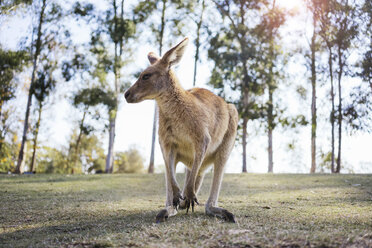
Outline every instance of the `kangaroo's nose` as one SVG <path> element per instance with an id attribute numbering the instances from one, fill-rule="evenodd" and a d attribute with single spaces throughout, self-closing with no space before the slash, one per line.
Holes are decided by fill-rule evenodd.
<path id="1" fill-rule="evenodd" d="M 128 92 L 127 90 L 125 93 L 125 97 L 127 100 L 130 94 L 129 90 Z"/>

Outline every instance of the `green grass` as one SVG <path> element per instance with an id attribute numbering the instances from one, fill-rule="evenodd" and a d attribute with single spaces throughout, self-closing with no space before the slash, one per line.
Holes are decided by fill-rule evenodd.
<path id="1" fill-rule="evenodd" d="M 156 213 L 163 207 L 165 200 L 164 175 L 121 175 L 26 175 L 20 176 L 0 175 L 0 247 L 372 247 L 372 175 L 302 175 L 280 174 L 276 175 L 250 174 L 225 175 L 220 196 L 219 205 L 236 214 L 237 225 L 204 215 L 204 206 L 197 206 L 195 213 L 185 215 L 185 211 L 180 211 L 178 215 L 161 224 L 154 224 Z M 198 198 L 200 203 L 206 203 L 212 178 L 208 174 Z M 177 175 L 180 183 L 183 182 L 183 175 Z"/>

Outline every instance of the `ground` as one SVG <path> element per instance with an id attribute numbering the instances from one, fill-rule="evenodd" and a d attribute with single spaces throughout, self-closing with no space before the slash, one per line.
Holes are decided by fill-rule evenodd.
<path id="1" fill-rule="evenodd" d="M 156 213 L 162 208 L 165 201 L 165 190 L 164 175 L 122 174 L 109 175 L 0 175 L 0 247 L 372 247 L 372 175 L 347 175 L 235 174 L 225 175 L 220 196 L 220 206 L 225 207 L 236 215 L 237 224 L 226 223 L 222 220 L 204 215 L 204 204 L 207 199 L 212 175 L 207 176 L 198 198 L 201 205 L 196 207 L 196 211 L 187 215 L 182 211 L 176 216 L 161 224 L 155 224 Z M 183 183 L 183 174 L 178 174 L 178 181 Z"/>

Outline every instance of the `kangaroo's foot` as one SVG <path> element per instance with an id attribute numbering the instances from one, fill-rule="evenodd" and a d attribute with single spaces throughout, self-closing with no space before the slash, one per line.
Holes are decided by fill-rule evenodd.
<path id="1" fill-rule="evenodd" d="M 206 204 L 205 211 L 206 209 L 206 214 L 210 216 L 213 216 L 221 218 L 229 222 L 236 223 L 235 218 L 233 214 L 227 210 L 223 208 L 210 206 L 211 205 Z"/>
<path id="2" fill-rule="evenodd" d="M 181 201 L 185 200 L 184 196 L 183 198 L 180 191 L 177 191 L 177 192 L 173 194 L 173 207 L 177 208 L 175 209 L 177 210 L 181 203 Z"/>
<path id="3" fill-rule="evenodd" d="M 172 206 L 169 206 L 164 209 L 161 210 L 156 216 L 156 223 L 165 222 L 168 218 L 169 217 L 173 216 L 177 214 L 177 212 L 176 208 Z"/>

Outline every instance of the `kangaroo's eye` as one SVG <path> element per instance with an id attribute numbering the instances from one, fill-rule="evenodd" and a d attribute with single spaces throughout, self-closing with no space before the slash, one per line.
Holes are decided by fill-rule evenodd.
<path id="1" fill-rule="evenodd" d="M 149 74 L 145 74 L 142 76 L 142 80 L 148 80 L 151 76 L 151 74 L 147 73 Z"/>

